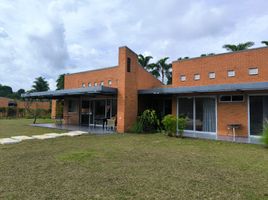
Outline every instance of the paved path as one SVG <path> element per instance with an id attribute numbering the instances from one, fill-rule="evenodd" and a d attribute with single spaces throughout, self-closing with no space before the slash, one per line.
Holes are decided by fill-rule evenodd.
<path id="1" fill-rule="evenodd" d="M 60 133 L 48 133 L 40 135 L 24 136 L 15 136 L 8 138 L 0 138 L 0 144 L 13 144 L 18 143 L 25 140 L 31 140 L 35 139 L 42 140 L 56 138 L 58 137 L 69 136 L 71 137 L 78 136 L 85 134 L 88 134 L 88 132 L 78 131 L 70 131 L 72 132 Z"/>

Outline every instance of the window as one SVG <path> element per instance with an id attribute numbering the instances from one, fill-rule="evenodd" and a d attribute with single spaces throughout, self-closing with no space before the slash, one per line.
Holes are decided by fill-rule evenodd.
<path id="1" fill-rule="evenodd" d="M 102 87 L 104 85 L 104 81 L 101 81 L 100 84 Z"/>
<path id="2" fill-rule="evenodd" d="M 224 95 L 220 96 L 220 102 L 243 102 L 244 100 L 244 95 Z"/>
<path id="3" fill-rule="evenodd" d="M 180 78 L 181 81 L 186 81 L 186 76 L 185 75 L 181 75 Z"/>
<path id="4" fill-rule="evenodd" d="M 112 81 L 110 80 L 108 80 L 108 85 L 111 86 L 112 85 Z"/>
<path id="5" fill-rule="evenodd" d="M 211 79 L 215 79 L 216 75 L 215 72 L 210 72 L 209 75 L 210 80 Z"/>
<path id="6" fill-rule="evenodd" d="M 82 83 L 82 87 L 85 88 L 85 83 Z"/>
<path id="7" fill-rule="evenodd" d="M 95 81 L 94 86 L 98 86 L 97 81 L 96 83 Z"/>
<path id="8" fill-rule="evenodd" d="M 243 102 L 244 100 L 244 96 L 242 95 L 233 95 L 232 97 L 232 101 L 235 102 Z"/>
<path id="9" fill-rule="evenodd" d="M 131 72 L 131 60 L 128 56 L 127 61 L 127 72 Z"/>
<path id="10" fill-rule="evenodd" d="M 88 83 L 88 87 L 91 87 L 92 86 L 90 82 Z"/>
<path id="11" fill-rule="evenodd" d="M 258 73 L 258 68 L 250 68 L 249 71 L 249 75 L 257 75 Z"/>
<path id="12" fill-rule="evenodd" d="M 195 74 L 194 76 L 194 80 L 200 80 L 200 74 Z"/>
<path id="13" fill-rule="evenodd" d="M 178 99 L 178 106 L 179 116 L 186 117 L 188 118 L 186 128 L 184 129 L 189 130 L 207 132 L 211 132 L 215 133 L 216 131 L 216 106 L 215 98 L 209 97 L 183 97 Z"/>
<path id="14" fill-rule="evenodd" d="M 228 77 L 234 77 L 235 75 L 235 71 L 233 70 L 229 70 L 228 73 Z"/>
<path id="15" fill-rule="evenodd" d="M 77 105 L 75 101 L 73 100 L 69 100 L 68 103 L 68 112 L 76 112 Z"/>

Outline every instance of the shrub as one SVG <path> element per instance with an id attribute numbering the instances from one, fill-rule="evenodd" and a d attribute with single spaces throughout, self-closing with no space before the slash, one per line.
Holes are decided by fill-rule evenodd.
<path id="1" fill-rule="evenodd" d="M 155 132 L 159 129 L 160 125 L 159 121 L 156 114 L 155 110 L 151 110 L 147 109 L 148 110 L 145 110 L 142 114 L 140 118 L 140 123 L 142 124 L 143 132 L 148 132 L 146 133 L 151 132 Z"/>
<path id="2" fill-rule="evenodd" d="M 262 136 L 262 141 L 267 148 L 268 148 L 268 122 L 266 122 L 263 129 Z"/>
<path id="3" fill-rule="evenodd" d="M 168 136 L 174 136 L 176 132 L 177 124 L 176 126 L 177 120 L 177 118 L 175 116 L 171 115 L 167 115 L 163 118 L 162 123 L 164 126 L 165 132 L 166 132 Z"/>
<path id="4" fill-rule="evenodd" d="M 183 134 L 186 127 L 187 122 L 187 118 L 183 117 L 180 117 L 176 120 L 178 120 L 178 128 L 179 136 L 182 137 L 183 137 Z"/>
<path id="5" fill-rule="evenodd" d="M 142 133 L 143 131 L 143 126 L 139 118 L 137 120 L 133 125 L 130 130 L 131 133 Z"/>
<path id="6" fill-rule="evenodd" d="M 7 110 L 7 116 L 10 117 L 16 117 L 17 113 L 17 108 L 15 107 L 8 107 Z"/>

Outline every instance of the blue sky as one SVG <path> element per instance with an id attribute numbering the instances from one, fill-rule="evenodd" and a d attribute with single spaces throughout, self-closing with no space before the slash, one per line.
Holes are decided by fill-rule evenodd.
<path id="1" fill-rule="evenodd" d="M 169 55 L 171 61 L 184 56 L 194 57 L 204 53 L 216 53 L 225 52 L 221 45 L 228 43 L 236 43 L 250 41 L 255 41 L 255 47 L 263 46 L 259 41 L 268 40 L 268 2 L 264 0 L 216 0 L 137 0 L 133 1 L 127 0 L 38 0 L 0 0 L 0 83 L 12 86 L 14 90 L 21 88 L 30 89 L 35 77 L 43 76 L 49 81 L 51 89 L 55 89 L 55 81 L 60 73 L 68 73 L 116 65 L 118 61 L 118 47 L 126 45 L 138 53 L 153 56 L 155 60 Z"/>

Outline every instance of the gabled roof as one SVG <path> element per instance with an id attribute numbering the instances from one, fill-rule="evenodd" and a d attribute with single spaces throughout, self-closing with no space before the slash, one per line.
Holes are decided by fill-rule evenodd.
<path id="1" fill-rule="evenodd" d="M 268 90 L 268 82 L 259 82 L 255 83 L 251 83 L 231 84 L 209 85 L 207 86 L 188 86 L 172 88 L 157 88 L 145 90 L 138 90 L 139 94 L 177 94 L 196 93 L 202 93 L 221 92 L 225 92 L 244 91 L 255 91 Z"/>
<path id="2" fill-rule="evenodd" d="M 117 94 L 117 90 L 118 89 L 109 87 L 101 86 L 93 86 L 95 87 L 91 87 L 72 89 L 67 89 L 52 91 L 38 92 L 28 93 L 22 94 L 22 97 L 25 98 L 48 98 L 68 96 L 80 95 L 95 94 Z"/>

